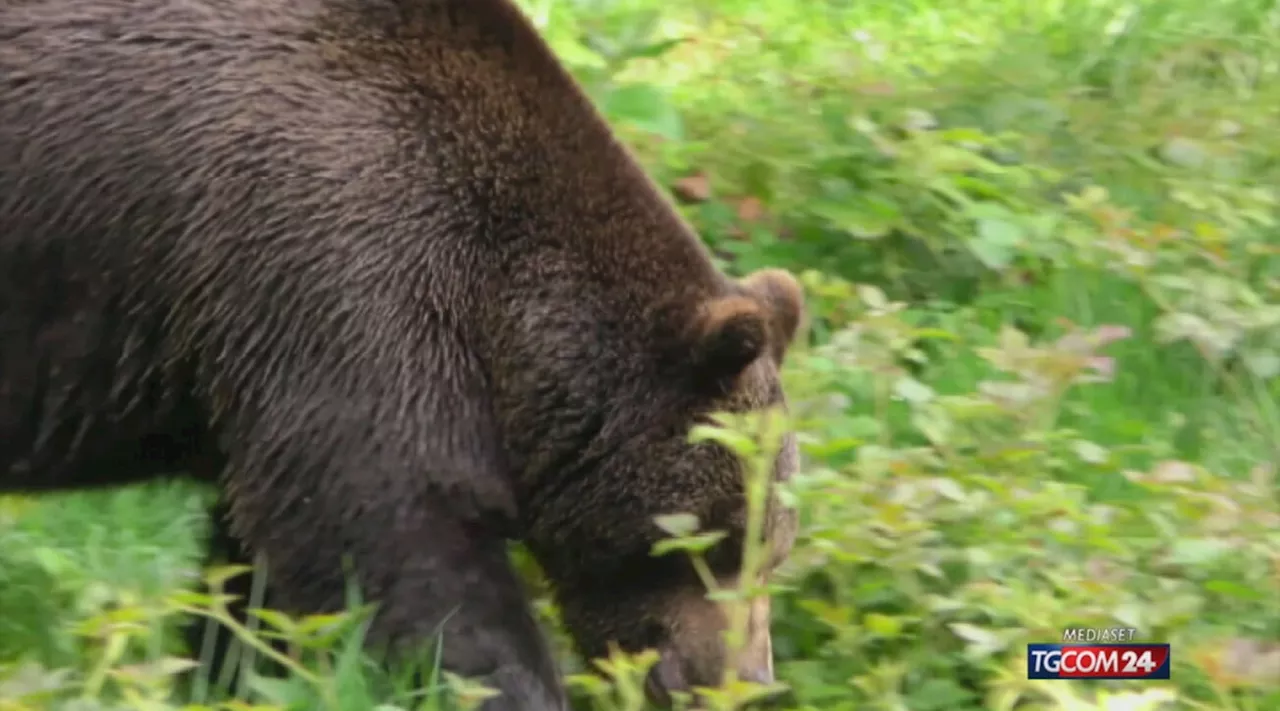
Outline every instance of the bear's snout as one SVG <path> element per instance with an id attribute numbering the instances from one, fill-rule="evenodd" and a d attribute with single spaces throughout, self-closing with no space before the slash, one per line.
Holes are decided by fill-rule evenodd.
<path id="1" fill-rule="evenodd" d="M 739 654 L 736 667 L 739 679 L 765 685 L 771 685 L 774 681 L 773 658 L 770 628 L 771 613 L 769 596 L 759 596 L 752 601 L 748 620 L 746 644 Z"/>
<path id="2" fill-rule="evenodd" d="M 650 671 L 646 680 L 646 692 L 652 702 L 661 706 L 670 706 L 673 692 L 694 693 L 698 687 L 713 687 L 721 685 L 725 670 L 733 668 L 738 679 L 762 685 L 771 685 L 775 682 L 770 627 L 770 600 L 768 596 L 756 597 L 749 606 L 745 643 L 731 658 L 723 637 L 729 622 L 719 604 L 705 598 L 705 593 L 696 594 L 690 593 L 680 599 L 668 618 L 670 639 L 659 650 L 659 660 Z"/>

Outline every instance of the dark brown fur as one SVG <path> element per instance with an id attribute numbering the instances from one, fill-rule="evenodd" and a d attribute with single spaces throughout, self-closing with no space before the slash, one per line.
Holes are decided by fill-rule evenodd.
<path id="1" fill-rule="evenodd" d="M 222 486 L 231 536 L 269 560 L 273 604 L 303 612 L 343 606 L 342 556 L 353 557 L 365 596 L 381 604 L 372 635 L 377 642 L 420 641 L 445 618 L 445 666 L 486 678 L 507 693 L 493 708 L 557 709 L 565 705 L 552 662 L 505 556 L 504 538 L 526 540 L 556 586 L 580 651 L 603 655 L 606 641 L 680 651 L 681 683 L 712 683 L 722 660 L 713 641 L 680 639 L 677 620 L 695 583 L 680 563 L 648 557 L 656 515 L 684 509 L 740 534 L 742 487 L 737 461 L 716 446 L 687 444 L 687 428 L 718 408 L 747 409 L 782 402 L 776 371 L 796 328 L 802 303 L 794 279 L 775 271 L 734 283 L 715 271 L 704 249 L 613 136 L 517 9 L 501 0 L 0 0 L 0 489 L 34 491 L 112 485 L 183 471 Z M 780 476 L 794 469 L 793 441 L 780 461 Z M 728 551 L 716 559 L 725 571 L 738 564 Z M 788 530 L 794 520 L 778 509 L 773 519 Z"/>

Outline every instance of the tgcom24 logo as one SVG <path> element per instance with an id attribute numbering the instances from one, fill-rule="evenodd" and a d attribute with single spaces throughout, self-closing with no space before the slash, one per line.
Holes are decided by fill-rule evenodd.
<path id="1" fill-rule="evenodd" d="M 1170 678 L 1171 651 L 1169 644 L 1133 643 L 1137 631 L 1131 628 L 1073 628 L 1065 631 L 1062 643 L 1029 643 L 1027 650 L 1027 679 L 1137 679 L 1166 680 Z"/>

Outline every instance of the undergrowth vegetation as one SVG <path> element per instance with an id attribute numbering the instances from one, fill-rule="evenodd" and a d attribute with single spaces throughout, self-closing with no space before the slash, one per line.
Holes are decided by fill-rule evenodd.
<path id="1" fill-rule="evenodd" d="M 780 708 L 903 711 L 1170 709 L 1265 711 L 1280 708 L 1280 245 L 1275 219 L 1280 159 L 1280 4 L 1273 0 L 1092 0 L 893 2 L 750 0 L 680 3 L 638 0 L 525 0 L 524 6 L 623 137 L 732 273 L 778 265 L 803 275 L 809 306 L 808 336 L 786 365 L 792 424 L 803 434 L 804 470 L 783 492 L 804 521 L 793 556 L 772 583 Z M 172 631 L 184 609 L 223 617 L 220 598 L 190 594 L 207 493 L 178 484 L 157 484 L 111 493 L 0 499 L 0 709 L 436 709 L 449 689 L 465 703 L 485 692 L 441 672 L 422 689 L 378 671 L 359 654 L 360 608 L 349 616 L 293 620 L 264 611 L 245 641 L 283 634 L 298 643 L 288 679 L 249 678 L 235 702 L 174 683 L 190 663 Z M 1126 683 L 1026 680 L 1025 644 L 1060 640 L 1064 627 L 1115 625 L 1173 646 L 1171 681 Z M 637 680 L 651 657 L 608 659 L 606 679 L 589 676 L 557 635 L 580 707 L 629 711 L 643 706 Z M 753 462 L 767 459 L 770 441 L 740 426 L 697 434 L 724 438 Z M 709 538 L 677 514 L 662 522 L 677 537 L 667 554 L 695 553 Z M 761 690 L 733 682 L 708 698 L 712 708 L 737 708 Z M 537 605 L 554 631 L 556 609 L 544 596 Z"/>

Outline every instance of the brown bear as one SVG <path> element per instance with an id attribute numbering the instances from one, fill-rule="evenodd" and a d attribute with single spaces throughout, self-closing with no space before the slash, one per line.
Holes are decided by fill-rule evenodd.
<path id="1" fill-rule="evenodd" d="M 802 315 L 802 293 L 790 275 L 769 269 L 736 282 L 716 271 L 703 245 L 642 172 L 511 0 L 6 0 L 0 3 L 0 491 L 41 491 L 111 485 L 182 473 L 221 487 L 220 535 L 268 564 L 273 606 L 300 613 L 343 608 L 347 559 L 366 599 L 379 603 L 369 642 L 398 649 L 443 631 L 443 665 L 499 689 L 489 709 L 564 709 L 565 693 L 505 550 L 508 538 L 526 542 L 553 584 L 569 631 L 582 655 L 603 656 L 609 645 L 663 651 L 653 677 L 660 691 L 715 682 L 728 664 L 761 681 L 770 677 L 766 607 L 759 608 L 750 653 L 728 660 L 720 637 L 723 621 L 682 559 L 651 556 L 656 515 L 685 510 L 730 535 L 710 559 L 726 579 L 738 568 L 744 518 L 742 466 L 725 448 L 687 439 L 690 427 L 719 410 L 742 411 L 783 404 L 777 371 Z M 794 514 L 772 505 L 766 530 L 777 563 L 793 540 Z M 785 443 L 775 475 L 786 478 L 796 465 L 795 442 Z"/>

